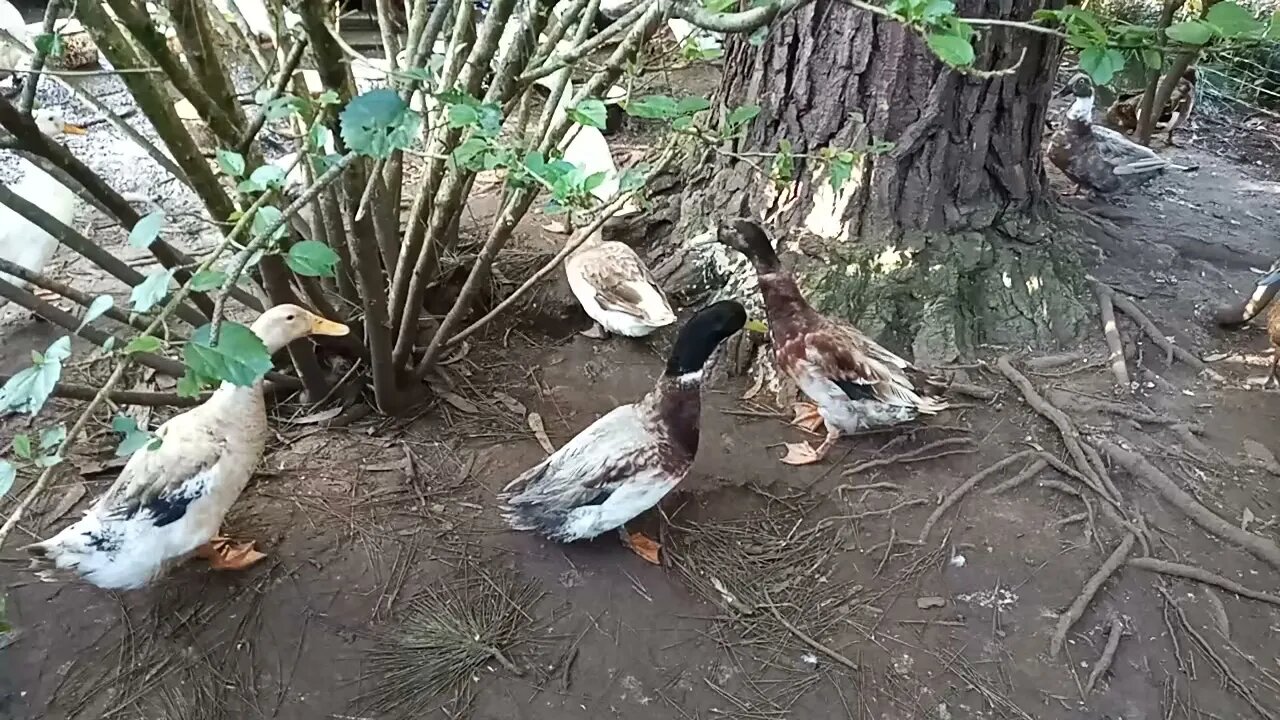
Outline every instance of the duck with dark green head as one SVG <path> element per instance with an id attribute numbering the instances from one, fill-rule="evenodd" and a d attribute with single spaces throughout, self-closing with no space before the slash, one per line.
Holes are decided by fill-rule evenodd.
<path id="1" fill-rule="evenodd" d="M 664 372 L 652 391 L 638 402 L 617 407 L 589 426 L 549 457 L 508 484 L 501 495 L 504 518 L 513 529 L 534 532 L 561 543 L 593 538 L 610 530 L 619 529 L 626 544 L 647 561 L 658 564 L 658 545 L 652 539 L 625 531 L 626 523 L 654 506 L 686 477 L 693 465 L 699 442 L 702 380 L 706 363 L 721 342 L 745 327 L 746 311 L 736 302 L 722 300 L 696 313 L 680 330 Z"/>

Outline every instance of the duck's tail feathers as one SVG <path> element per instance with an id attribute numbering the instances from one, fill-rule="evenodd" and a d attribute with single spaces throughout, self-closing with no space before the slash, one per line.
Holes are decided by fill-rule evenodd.
<path id="1" fill-rule="evenodd" d="M 915 407 L 923 414 L 935 414 L 948 408 L 949 404 L 946 395 L 950 388 L 953 379 L 939 375 L 930 374 L 912 366 L 907 371 L 908 377 L 914 387 L 918 400 Z"/>

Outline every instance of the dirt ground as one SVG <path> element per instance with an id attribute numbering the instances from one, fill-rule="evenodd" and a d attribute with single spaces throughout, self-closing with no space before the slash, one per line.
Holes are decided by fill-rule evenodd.
<path id="1" fill-rule="evenodd" d="M 1280 443 L 1268 430 L 1278 397 L 1258 387 L 1270 361 L 1262 330 L 1219 331 L 1206 314 L 1280 254 L 1278 166 L 1231 116 L 1204 116 L 1171 152 L 1200 170 L 1165 178 L 1113 205 L 1071 199 L 1093 274 L 1136 302 L 1175 344 L 1212 361 L 1220 381 L 1175 363 L 1125 315 L 1120 323 L 1137 392 L 1117 391 L 1100 331 L 1055 363 L 1008 347 L 946 372 L 987 390 L 925 424 L 843 441 L 825 464 L 801 468 L 782 466 L 779 443 L 803 437 L 774 407 L 744 398 L 749 379 L 717 372 L 705 392 L 701 449 L 692 478 L 643 524 L 663 538 L 665 567 L 648 566 L 609 537 L 569 547 L 506 531 L 495 515 L 495 490 L 545 455 L 534 430 L 538 419 L 558 446 L 605 411 L 643 395 L 659 373 L 671 333 L 645 341 L 591 341 L 573 334 L 587 326 L 558 279 L 516 324 L 494 328 L 448 366 L 455 388 L 409 419 L 366 419 L 326 430 L 314 409 L 280 405 L 263 468 L 232 512 L 227 533 L 257 539 L 270 558 L 244 574 L 214 574 L 193 563 L 149 590 L 119 595 L 84 586 L 42 583 L 23 570 L 12 547 L 63 526 L 112 481 L 115 437 L 101 427 L 15 536 L 1 563 L 11 631 L 0 643 L 0 718 L 46 718 L 604 718 L 1268 718 L 1280 716 L 1279 568 L 1259 558 L 1275 547 Z M 1085 438 L 1140 450 L 1186 495 L 1180 499 L 1107 460 L 1091 467 L 1115 486 L 1096 492 L 1041 462 L 1041 451 L 1076 468 L 1060 434 L 995 367 L 1004 354 Z M 1130 553 L 1201 568 L 1264 595 L 1260 600 L 1131 564 L 1094 577 L 1129 534 L 1143 538 Z M 7 307 L 0 371 L 13 372 L 58 334 Z M 1186 496 L 1221 518 L 1215 535 L 1188 519 Z M 523 227 L 531 256 L 561 239 L 540 236 L 536 217 Z M 83 269 L 63 253 L 54 275 L 76 277 Z M 961 495 L 977 472 L 1004 463 Z M 80 226 L 105 222 L 89 211 Z M 59 401 L 49 416 L 75 408 Z"/>

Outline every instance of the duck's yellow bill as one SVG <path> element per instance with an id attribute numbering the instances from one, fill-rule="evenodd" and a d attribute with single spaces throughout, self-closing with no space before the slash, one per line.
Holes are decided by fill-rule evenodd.
<path id="1" fill-rule="evenodd" d="M 313 315 L 310 322 L 310 331 L 313 335 L 336 336 L 344 336 L 349 334 L 350 330 L 348 326 Z"/>
<path id="2" fill-rule="evenodd" d="M 87 130 L 80 126 L 68 123 L 64 123 L 63 127 L 63 131 L 65 134 L 76 135 L 87 135 Z"/>

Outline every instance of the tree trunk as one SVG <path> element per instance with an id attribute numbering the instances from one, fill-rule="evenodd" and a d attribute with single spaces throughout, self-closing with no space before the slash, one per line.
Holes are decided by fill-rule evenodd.
<path id="1" fill-rule="evenodd" d="M 779 21 L 759 48 L 738 36 L 728 38 L 719 98 L 721 109 L 755 103 L 762 111 L 735 147 L 714 151 L 703 165 L 709 177 L 690 183 L 682 203 L 680 238 L 696 235 L 733 213 L 763 219 L 785 236 L 780 249 L 797 252 L 795 271 L 815 307 L 854 322 L 898 350 L 912 350 L 918 360 L 944 360 L 984 343 L 1055 345 L 1076 337 L 1085 313 L 1076 300 L 1084 277 L 1074 253 L 1059 247 L 1043 222 L 1054 218 L 1041 153 L 1041 140 L 1060 51 L 1056 38 L 1015 29 L 988 28 L 975 43 L 977 69 L 1000 70 L 1022 63 L 1011 73 L 985 78 L 950 71 L 930 53 L 918 36 L 900 25 L 834 0 L 817 0 Z M 753 295 L 747 267 L 711 243 L 684 243 L 656 269 L 674 289 L 695 286 Z M 959 11 L 962 16 L 1027 20 L 1042 6 L 1037 0 L 964 0 Z M 824 149 L 851 150 L 860 157 L 839 193 L 834 192 L 822 163 L 809 156 Z M 793 146 L 796 182 L 780 190 L 759 172 L 784 140 Z M 893 144 L 888 152 L 860 154 L 883 140 Z"/>

